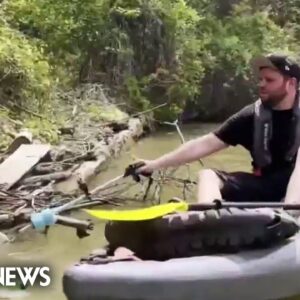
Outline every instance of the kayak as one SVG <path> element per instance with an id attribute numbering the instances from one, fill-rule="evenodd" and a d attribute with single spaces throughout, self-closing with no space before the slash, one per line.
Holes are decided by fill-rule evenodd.
<path id="1" fill-rule="evenodd" d="M 66 269 L 63 278 L 63 290 L 68 300 L 194 300 L 254 299 L 259 300 L 267 300 L 284 298 L 300 294 L 299 278 L 300 274 L 300 236 L 298 223 L 295 219 L 289 218 L 286 214 L 276 213 L 272 210 L 254 210 L 243 211 L 235 210 L 232 214 L 220 213 L 214 217 L 209 212 L 204 219 L 203 212 L 193 212 L 179 215 L 184 222 L 175 222 L 176 226 L 170 227 L 170 221 L 174 216 L 166 216 L 165 221 L 155 220 L 146 223 L 152 234 L 157 230 L 157 236 L 146 245 L 156 244 L 163 239 L 172 242 L 168 237 L 176 234 L 183 237 L 184 232 L 183 223 L 188 232 L 193 231 L 194 235 L 189 235 L 188 240 L 196 237 L 202 242 L 197 255 L 189 253 L 185 258 L 182 252 L 175 252 L 169 259 L 164 255 L 158 255 L 162 251 L 155 251 L 156 247 L 152 247 L 153 259 L 147 251 L 142 260 L 107 261 L 95 258 L 78 262 Z M 106 230 L 106 239 L 117 246 L 124 244 L 130 245 L 143 256 L 138 244 L 130 242 L 139 238 L 138 230 L 135 239 L 132 232 L 127 232 L 128 239 L 124 234 L 120 234 L 120 238 L 116 240 L 116 232 L 121 229 L 119 222 L 116 227 L 108 222 Z M 208 233 L 215 234 L 214 239 L 222 238 L 224 242 L 224 231 L 220 232 L 220 228 L 227 227 L 229 235 L 225 237 L 226 243 L 214 243 L 219 247 L 211 247 L 212 244 L 203 243 L 203 238 Z M 228 253 L 228 244 L 230 244 L 230 237 L 234 237 L 240 247 L 234 248 L 236 252 Z M 248 227 L 248 235 L 256 237 L 247 242 L 240 234 L 246 235 L 245 227 Z M 268 240 L 268 243 L 257 247 L 257 237 Z M 123 227 L 144 228 L 135 224 L 123 222 Z M 197 222 L 191 222 L 190 216 L 196 213 L 200 216 Z M 263 233 L 258 230 L 257 224 L 267 224 Z M 244 212 L 244 220 L 248 222 L 241 222 L 241 216 Z M 270 243 L 270 235 L 277 241 Z M 199 223 L 206 228 L 201 232 Z M 219 246 L 224 244 L 224 250 Z M 235 234 L 230 233 L 235 229 Z"/>
<path id="2" fill-rule="evenodd" d="M 244 250 L 270 247 L 279 243 L 294 235 L 299 229 L 298 223 L 286 212 L 279 210 L 274 210 L 269 208 L 251 209 L 230 208 L 230 209 L 223 208 L 217 210 L 213 209 L 202 211 L 191 211 L 183 213 L 175 213 L 151 220 L 126 222 L 122 221 L 112 221 L 107 223 L 105 229 L 105 237 L 109 244 L 109 254 L 112 255 L 113 251 L 121 247 L 125 247 L 134 252 L 136 256 L 144 260 L 156 260 L 161 261 L 173 258 L 180 258 L 218 253 L 233 253 L 240 252 Z"/>

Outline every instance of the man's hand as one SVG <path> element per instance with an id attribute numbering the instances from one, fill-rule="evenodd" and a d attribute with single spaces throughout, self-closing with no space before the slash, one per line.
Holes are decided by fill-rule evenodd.
<path id="1" fill-rule="evenodd" d="M 124 177 L 131 176 L 133 177 L 135 181 L 139 182 L 140 180 L 139 174 L 144 176 L 149 177 L 153 174 L 154 168 L 150 166 L 149 168 L 149 162 L 151 162 L 152 161 L 140 160 L 139 161 L 129 165 L 125 170 Z"/>
<path id="2" fill-rule="evenodd" d="M 141 166 L 136 169 L 136 173 L 139 174 L 146 176 L 150 176 L 157 168 L 155 162 L 155 160 L 142 160 L 141 162 L 140 160 Z"/>

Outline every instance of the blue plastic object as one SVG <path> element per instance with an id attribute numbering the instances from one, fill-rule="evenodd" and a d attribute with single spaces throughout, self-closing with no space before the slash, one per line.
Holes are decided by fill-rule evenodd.
<path id="1" fill-rule="evenodd" d="M 31 216 L 31 222 L 34 228 L 40 230 L 44 229 L 47 226 L 54 225 L 56 222 L 56 216 L 53 210 L 52 210 L 48 208 L 38 213 L 33 213 Z"/>

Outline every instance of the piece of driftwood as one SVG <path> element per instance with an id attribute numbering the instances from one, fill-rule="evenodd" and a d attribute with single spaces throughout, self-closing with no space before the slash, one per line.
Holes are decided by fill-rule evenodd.
<path id="1" fill-rule="evenodd" d="M 55 163 L 38 163 L 40 164 L 36 165 L 33 171 L 33 174 L 36 175 L 42 175 L 52 173 L 60 172 L 64 171 L 64 165 Z"/>
<path id="2" fill-rule="evenodd" d="M 30 228 L 32 228 L 32 224 L 30 222 L 30 216 L 33 211 L 32 209 L 24 209 L 21 213 L 21 210 L 18 214 L 12 215 L 8 214 L 4 214 L 0 215 L 0 229 L 18 229 L 19 233 L 23 232 Z M 93 225 L 92 221 L 88 220 L 80 220 L 70 217 L 63 216 L 59 215 L 56 215 L 56 224 L 57 224 L 74 228 L 77 230 L 77 235 L 81 238 L 89 235 L 88 231 L 93 229 Z"/>
<path id="3" fill-rule="evenodd" d="M 12 215 L 8 214 L 3 214 L 1 215 L 0 216 L 0 224 L 2 222 L 6 222 L 7 221 L 12 220 Z"/>
<path id="4" fill-rule="evenodd" d="M 68 134 L 73 136 L 75 132 L 75 128 L 73 127 L 62 127 L 58 129 L 61 135 L 65 135 Z"/>
<path id="5" fill-rule="evenodd" d="M 71 171 L 65 171 L 63 172 L 58 172 L 50 174 L 34 176 L 29 177 L 22 180 L 22 184 L 25 185 L 30 185 L 41 182 L 43 184 L 48 183 L 54 180 L 55 181 L 65 180 L 66 179 L 70 177 L 72 173 Z"/>
<path id="6" fill-rule="evenodd" d="M 76 228 L 77 232 L 77 236 L 80 238 L 82 238 L 91 235 L 87 232 L 90 230 L 93 230 L 94 226 L 92 222 L 91 221 L 79 220 L 69 217 L 57 215 L 57 222 L 55 223 L 62 225 L 70 227 Z"/>
<path id="7" fill-rule="evenodd" d="M 31 144 L 32 142 L 32 133 L 25 131 L 20 133 L 19 133 L 13 141 L 9 146 L 6 151 L 5 154 L 8 155 L 12 154 L 14 152 L 23 144 Z"/>
<path id="8" fill-rule="evenodd" d="M 19 225 L 27 223 L 29 220 L 29 216 L 23 213 L 18 213 L 14 215 L 12 214 L 4 214 L 0 215 L 0 228 L 1 230 L 5 229 L 9 229 Z"/>
<path id="9" fill-rule="evenodd" d="M 95 155 L 93 151 L 89 151 L 87 152 L 79 155 L 74 157 L 75 156 L 68 158 L 67 158 L 61 161 L 63 163 L 69 162 L 68 163 L 72 162 L 74 163 L 80 161 L 92 160 L 96 160 L 98 158 Z"/>
<path id="10" fill-rule="evenodd" d="M 107 204 L 117 206 L 122 206 L 120 205 L 122 204 L 107 200 L 94 200 L 92 201 L 76 205 L 73 206 L 67 209 L 65 209 L 65 212 L 79 209 L 86 208 L 95 207 L 95 206 Z"/>
<path id="11" fill-rule="evenodd" d="M 23 144 L 10 156 L 3 162 L 1 163 L 0 168 L 0 184 L 4 184 L 6 189 L 10 189 L 12 187 L 26 174 L 31 171 L 31 170 L 50 150 L 50 145 L 38 144 Z"/>

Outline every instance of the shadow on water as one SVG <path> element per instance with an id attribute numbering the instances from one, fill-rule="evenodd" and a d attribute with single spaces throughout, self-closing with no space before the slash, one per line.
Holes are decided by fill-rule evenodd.
<path id="1" fill-rule="evenodd" d="M 73 229 L 63 227 L 53 226 L 47 236 L 32 231 L 25 234 L 12 244 L 3 246 L 0 251 L 0 259 L 1 265 L 31 265 L 38 264 L 50 266 L 52 271 L 52 282 L 50 287 L 41 289 L 29 289 L 25 291 L 17 290 L 12 290 L 6 291 L 0 288 L 0 299 L 25 299 L 36 300 L 41 299 L 48 300 L 52 299 L 61 300 L 65 299 L 62 290 L 61 280 L 63 272 L 66 268 L 77 261 L 80 257 L 84 256 L 94 249 L 105 245 L 105 239 L 103 233 L 105 223 L 101 220 L 95 219 L 95 227 L 90 236 L 83 239 L 78 239 Z M 109 164 L 109 168 L 103 172 L 92 182 L 91 187 L 122 174 L 126 166 L 134 161 L 136 157 L 148 159 L 153 159 L 175 148 L 180 144 L 180 140 L 175 128 L 171 127 L 154 134 L 140 141 L 130 149 L 124 152 L 120 158 L 114 160 Z M 218 168 L 229 171 L 240 170 L 250 171 L 250 161 L 246 151 L 238 147 L 229 149 L 202 160 L 206 168 Z M 186 140 L 202 135 L 218 126 L 214 124 L 193 124 L 184 126 L 182 129 Z M 173 189 L 166 189 L 163 198 L 168 199 L 174 196 L 178 196 L 177 191 Z M 191 173 L 194 179 L 201 166 L 198 162 L 191 164 Z M 83 219 L 88 217 L 84 212 L 77 212 L 72 215 Z M 182 175 L 186 176 L 186 168 L 181 168 Z M 298 300 L 294 298 L 290 300 Z"/>

